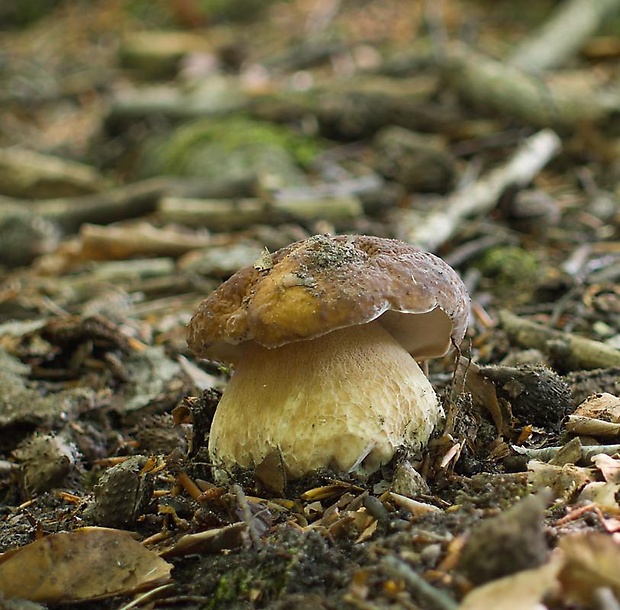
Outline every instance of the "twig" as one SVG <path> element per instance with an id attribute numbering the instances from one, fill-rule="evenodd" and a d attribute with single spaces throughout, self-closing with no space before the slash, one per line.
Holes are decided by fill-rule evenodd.
<path id="1" fill-rule="evenodd" d="M 571 57 L 577 53 L 585 41 L 600 28 L 602 24 L 620 8 L 620 0 L 567 0 L 558 6 L 548 21 L 538 30 L 516 47 L 507 61 L 509 65 L 531 72 L 542 71 L 561 66 Z"/>
<path id="2" fill-rule="evenodd" d="M 339 197 L 321 197 L 312 199 L 296 200 L 275 199 L 271 202 L 256 198 L 235 200 L 192 199 L 173 197 L 164 198 L 159 205 L 159 216 L 169 222 L 181 223 L 192 226 L 204 226 L 214 231 L 229 231 L 246 228 L 257 223 L 281 223 L 295 219 L 304 221 L 322 219 L 332 222 L 349 221 L 359 217 L 364 213 L 360 199 L 352 196 L 341 196 Z"/>
<path id="3" fill-rule="evenodd" d="M 575 125 L 585 121 L 600 121 L 620 108 L 620 92 L 616 89 L 597 91 L 585 86 L 578 93 L 573 87 L 547 82 L 514 66 L 508 65 L 458 43 L 453 43 L 448 46 L 444 59 L 440 61 L 442 73 L 447 81 L 461 97 L 478 107 L 500 114 L 505 117 L 510 116 L 526 124 L 541 127 L 561 127 L 565 129 L 574 129 Z"/>
<path id="4" fill-rule="evenodd" d="M 245 495 L 240 485 L 234 484 L 231 488 L 232 493 L 233 493 L 242 512 L 243 520 L 247 527 L 247 530 L 254 548 L 259 549 L 263 548 L 263 544 L 259 534 L 256 528 L 256 519 L 252 512 L 251 508 Z"/>
<path id="5" fill-rule="evenodd" d="M 400 211 L 402 229 L 401 238 L 428 250 L 435 250 L 456 233 L 466 218 L 487 213 L 495 207 L 500 196 L 509 186 L 516 185 L 522 187 L 528 184 L 555 154 L 560 150 L 561 144 L 559 137 L 552 130 L 542 130 L 525 141 L 506 164 L 490 172 L 478 181 L 449 197 L 435 210 L 425 217 L 421 218 L 419 212 L 408 210 Z"/>
<path id="6" fill-rule="evenodd" d="M 565 446 L 560 446 L 548 447 L 540 449 L 528 448 L 513 446 L 512 449 L 517 453 L 530 459 L 534 459 L 543 462 L 548 462 L 554 459 Z M 613 456 L 620 453 L 620 445 L 617 444 L 613 445 L 586 445 L 581 447 L 581 453 L 579 458 L 575 462 L 579 462 L 589 464 L 592 457 L 601 453 L 606 455 Z"/>
<path id="7" fill-rule="evenodd" d="M 65 232 L 70 233 L 77 231 L 83 223 L 105 224 L 129 218 L 137 217 L 153 212 L 159 199 L 165 196 L 194 197 L 223 197 L 248 196 L 252 193 L 256 183 L 255 179 L 245 178 L 237 183 L 228 181 L 219 183 L 202 179 L 159 177 L 145 180 L 110 190 L 106 192 L 83 196 L 52 199 L 41 201 L 33 201 L 4 197 L 0 197 L 0 216 L 26 209 L 33 214 L 51 221 Z"/>
<path id="8" fill-rule="evenodd" d="M 603 343 L 576 335 L 549 328 L 537 323 L 523 319 L 503 309 L 499 314 L 500 324 L 506 332 L 511 340 L 526 348 L 535 348 L 549 355 L 559 344 L 566 353 L 565 357 L 570 365 L 576 368 L 590 369 L 614 367 L 620 366 L 620 351 Z"/>
<path id="9" fill-rule="evenodd" d="M 401 579 L 423 599 L 427 608 L 433 608 L 433 610 L 457 610 L 458 604 L 442 591 L 434 587 L 415 572 L 403 561 L 393 556 L 386 556 L 383 561 L 384 564 L 393 575 Z"/>
<path id="10" fill-rule="evenodd" d="M 159 596 L 163 592 L 173 589 L 177 586 L 175 583 L 168 583 L 157 587 L 139 595 L 131 601 L 120 606 L 118 610 L 131 610 L 131 609 L 142 605 L 148 602 L 152 602 L 153 599 Z"/>

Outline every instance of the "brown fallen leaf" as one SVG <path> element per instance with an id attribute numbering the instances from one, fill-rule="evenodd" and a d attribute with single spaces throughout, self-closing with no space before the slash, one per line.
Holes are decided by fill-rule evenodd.
<path id="1" fill-rule="evenodd" d="M 569 499 L 575 492 L 593 480 L 593 474 L 591 469 L 576 466 L 572 464 L 567 464 L 560 466 L 550 464 L 536 460 L 530 460 L 527 465 L 528 469 L 528 482 L 534 489 L 551 488 L 555 498 Z"/>
<path id="2" fill-rule="evenodd" d="M 52 604 L 82 601 L 128 593 L 161 583 L 170 577 L 171 565 L 132 537 L 131 532 L 97 527 L 86 527 L 74 531 L 49 535 L 10 553 L 0 565 L 0 592 L 7 598 L 18 597 L 32 601 Z"/>
<path id="3" fill-rule="evenodd" d="M 604 454 L 597 454 L 590 459 L 600 471 L 607 483 L 620 483 L 620 460 Z"/>
<path id="4" fill-rule="evenodd" d="M 223 550 L 238 548 L 243 544 L 244 536 L 249 528 L 245 522 L 238 522 L 223 527 L 192 534 L 187 534 L 183 536 L 171 546 L 161 551 L 160 555 L 164 557 L 169 557 L 180 556 L 197 553 L 206 553 L 211 554 L 218 553 Z"/>
<path id="5" fill-rule="evenodd" d="M 572 414 L 583 417 L 594 418 L 613 423 L 620 423 L 620 398 L 607 392 L 592 395 L 578 405 Z"/>
<path id="6" fill-rule="evenodd" d="M 577 501 L 577 505 L 585 505 L 588 503 L 594 504 L 599 509 L 607 513 L 616 514 L 620 514 L 620 507 L 616 499 L 620 490 L 620 486 L 616 483 L 611 483 L 598 481 L 594 481 L 587 484 L 580 492 Z"/>
<path id="7" fill-rule="evenodd" d="M 559 574 L 559 579 L 566 595 L 569 599 L 597 608 L 595 594 L 598 588 L 610 588 L 616 597 L 620 597 L 620 572 L 618 568 L 620 561 L 620 547 L 610 535 L 599 533 L 590 532 L 585 534 L 569 535 L 561 538 L 559 545 L 564 557 L 563 566 Z"/>
<path id="8" fill-rule="evenodd" d="M 591 396 L 581 403 L 569 417 L 566 426 L 567 430 L 576 434 L 595 436 L 617 436 L 620 432 L 620 398 L 608 393 L 599 393 Z"/>

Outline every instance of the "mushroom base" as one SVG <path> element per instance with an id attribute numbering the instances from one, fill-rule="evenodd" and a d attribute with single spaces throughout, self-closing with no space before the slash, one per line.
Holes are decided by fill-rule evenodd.
<path id="1" fill-rule="evenodd" d="M 316 339 L 297 342 L 270 350 L 253 343 L 249 344 L 224 392 L 215 414 L 209 440 L 209 450 L 214 463 L 225 468 L 257 466 L 269 453 L 279 452 L 289 477 L 296 478 L 321 467 L 370 474 L 389 461 L 397 448 L 404 446 L 416 449 L 425 445 L 442 413 L 437 397 L 430 383 L 415 361 L 378 322 L 337 330 Z"/>

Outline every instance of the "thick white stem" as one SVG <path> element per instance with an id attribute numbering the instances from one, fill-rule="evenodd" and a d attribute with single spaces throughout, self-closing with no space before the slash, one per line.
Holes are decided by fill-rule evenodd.
<path id="1" fill-rule="evenodd" d="M 209 449 L 215 463 L 226 468 L 234 466 L 253 467 L 274 451 L 279 451 L 289 476 L 295 478 L 321 467 L 329 467 L 342 472 L 354 470 L 364 473 L 371 473 L 390 460 L 396 449 L 404 445 L 419 448 L 426 443 L 441 414 L 441 409 L 431 384 L 413 359 L 388 332 L 376 323 L 338 330 L 317 339 L 296 342 L 272 350 L 251 344 L 239 363 L 220 401 L 211 430 Z"/>

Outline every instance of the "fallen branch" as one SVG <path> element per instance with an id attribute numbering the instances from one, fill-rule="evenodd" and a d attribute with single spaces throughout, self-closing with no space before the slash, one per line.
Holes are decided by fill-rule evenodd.
<path id="1" fill-rule="evenodd" d="M 435 587 L 407 565 L 408 564 L 394 556 L 388 555 L 383 560 L 383 564 L 385 568 L 391 575 L 403 580 L 410 589 L 415 593 L 415 597 L 422 600 L 425 604 L 437 610 L 457 610 L 458 604 L 454 601 L 443 591 Z"/>
<path id="2" fill-rule="evenodd" d="M 351 196 L 341 196 L 339 197 L 321 197 L 314 199 L 281 199 L 277 198 L 272 201 L 266 201 L 259 199 L 223 200 L 205 199 L 187 199 L 172 197 L 162 199 L 158 209 L 160 218 L 168 222 L 179 223 L 191 226 L 202 226 L 214 231 L 229 231 L 243 229 L 257 223 L 268 224 L 276 224 L 296 220 L 307 221 L 322 219 L 330 222 L 349 221 L 363 215 L 363 206 L 358 198 Z"/>
<path id="3" fill-rule="evenodd" d="M 494 169 L 478 181 L 448 197 L 433 211 L 423 217 L 419 211 L 411 210 L 399 210 L 395 212 L 400 215 L 397 224 L 401 227 L 400 238 L 428 250 L 434 251 L 456 233 L 465 219 L 474 216 L 481 216 L 492 210 L 503 192 L 511 186 L 525 187 L 560 149 L 561 145 L 559 137 L 552 130 L 543 130 L 526 140 L 517 150 L 504 166 Z"/>
<path id="4" fill-rule="evenodd" d="M 76 196 L 101 191 L 110 186 L 101 174 L 93 168 L 85 164 L 25 149 L 15 148 L 0 149 L 0 188 L 3 194 L 14 197 L 35 198 L 47 198 L 65 196 Z"/>
<path id="5" fill-rule="evenodd" d="M 439 62 L 445 78 L 460 96 L 475 106 L 535 126 L 574 129 L 575 125 L 585 121 L 594 122 L 601 121 L 620 108 L 620 90 L 596 91 L 589 87 L 581 87 L 578 92 L 575 88 L 547 82 L 516 67 L 511 66 L 472 50 L 459 43 L 452 43 Z"/>
<path id="6" fill-rule="evenodd" d="M 508 64 L 525 71 L 532 72 L 537 72 L 559 67 L 577 53 L 587 39 L 598 30 L 605 21 L 620 9 L 620 0 L 567 0 L 558 6 L 550 18 L 541 28 L 515 48 L 512 54 L 507 60 Z"/>
<path id="7" fill-rule="evenodd" d="M 152 212 L 156 209 L 157 203 L 163 196 L 206 197 L 239 197 L 252 195 L 256 186 L 256 177 L 245 177 L 238 181 L 215 182 L 211 180 L 195 179 L 184 177 L 159 177 L 141 181 L 104 192 L 85 196 L 33 201 L 4 197 L 0 198 L 0 217 L 25 210 L 49 221 L 66 233 L 75 233 L 83 223 L 104 224 L 141 216 Z"/>
<path id="8" fill-rule="evenodd" d="M 529 459 L 534 459 L 543 462 L 549 462 L 553 460 L 564 450 L 565 446 L 557 446 L 542 448 L 529 448 L 518 446 L 512 446 L 512 449 L 518 454 L 524 456 Z M 615 444 L 611 445 L 589 445 L 581 446 L 579 456 L 575 459 L 573 463 L 578 463 L 591 465 L 591 460 L 595 455 L 602 454 L 612 456 L 620 454 L 620 445 Z"/>
<path id="9" fill-rule="evenodd" d="M 620 351 L 603 343 L 576 335 L 545 327 L 540 324 L 521 318 L 503 309 L 499 314 L 500 324 L 511 340 L 526 348 L 534 348 L 551 355 L 561 350 L 563 354 L 563 359 L 571 368 L 594 369 L 620 366 Z"/>

